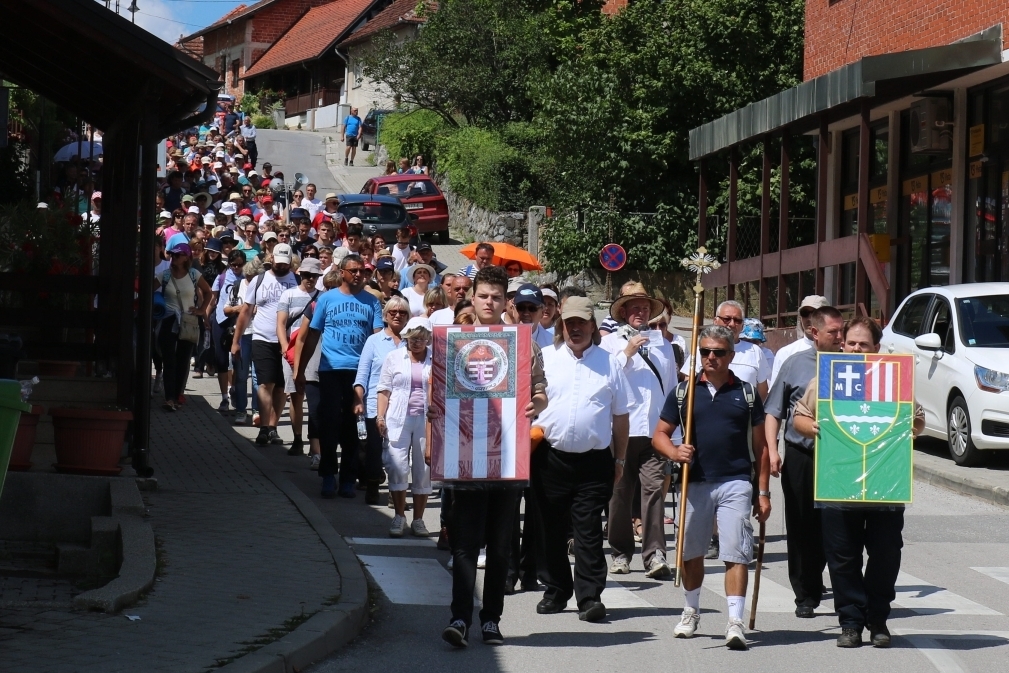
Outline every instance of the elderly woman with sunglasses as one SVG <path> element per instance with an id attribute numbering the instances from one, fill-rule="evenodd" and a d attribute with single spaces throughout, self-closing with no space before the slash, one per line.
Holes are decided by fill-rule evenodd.
<path id="1" fill-rule="evenodd" d="M 384 461 L 389 478 L 389 491 L 394 504 L 395 514 L 388 533 L 393 537 L 401 537 L 406 527 L 406 492 L 408 479 L 412 476 L 413 516 L 411 530 L 414 536 L 426 537 L 430 535 L 423 518 L 428 498 L 432 491 L 430 469 L 425 461 L 426 417 L 431 380 L 431 338 L 433 327 L 427 318 L 415 317 L 408 322 L 403 332 L 406 348 L 394 351 L 385 358 L 378 386 L 377 411 L 377 427 L 387 440 Z"/>
<path id="2" fill-rule="evenodd" d="M 355 395 L 355 413 L 359 416 L 364 415 L 367 429 L 365 469 L 367 489 L 365 498 L 366 504 L 377 504 L 379 495 L 378 489 L 382 476 L 383 436 L 377 424 L 378 408 L 377 400 L 380 377 L 386 357 L 401 345 L 401 333 L 410 318 L 410 305 L 403 297 L 393 296 L 386 303 L 382 314 L 386 327 L 368 338 L 363 348 L 354 384 Z"/>

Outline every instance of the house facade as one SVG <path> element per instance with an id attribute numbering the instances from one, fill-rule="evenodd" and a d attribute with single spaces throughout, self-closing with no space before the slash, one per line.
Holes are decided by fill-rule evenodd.
<path id="1" fill-rule="evenodd" d="M 690 131 L 690 156 L 700 167 L 699 201 L 707 207 L 717 177 L 710 171 L 728 165 L 729 204 L 722 220 L 726 262 L 703 282 L 719 298 L 747 300 L 751 312 L 775 327 L 794 325 L 800 297 L 817 292 L 848 313 L 863 313 L 887 320 L 910 291 L 929 286 L 988 281 L 1009 281 L 1009 132 L 1009 59 L 1003 30 L 1009 11 L 1005 3 L 977 1 L 924 4 L 905 0 L 809 0 L 806 5 L 804 83 L 735 111 Z M 758 246 L 741 246 L 737 196 L 741 156 L 756 149 L 764 155 L 758 176 L 763 185 Z M 812 140 L 816 158 L 816 213 L 813 221 L 799 221 L 789 213 L 789 172 L 796 143 Z M 701 209 L 698 235 L 703 243 L 715 232 L 706 207 Z M 771 172 L 781 177 L 772 219 Z"/>

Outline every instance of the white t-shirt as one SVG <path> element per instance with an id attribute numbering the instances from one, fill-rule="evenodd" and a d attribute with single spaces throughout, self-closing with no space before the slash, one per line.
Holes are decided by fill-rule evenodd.
<path id="1" fill-rule="evenodd" d="M 323 202 L 318 199 L 312 200 L 307 198 L 302 198 L 301 207 L 308 210 L 311 219 L 314 219 L 318 212 L 323 206 Z"/>
<path id="2" fill-rule="evenodd" d="M 760 383 L 767 382 L 770 376 L 771 369 L 761 349 L 755 344 L 741 340 L 735 344 L 735 355 L 728 368 L 741 380 L 750 383 L 754 388 Z M 680 371 L 685 375 L 689 375 L 689 355 Z M 697 372 L 701 369 L 700 356 L 698 352 L 695 356 Z"/>
<path id="3" fill-rule="evenodd" d="M 278 278 L 270 270 L 261 276 L 254 279 L 246 291 L 245 296 L 245 303 L 255 304 L 255 316 L 253 320 L 252 330 L 253 339 L 274 343 L 278 343 L 276 324 L 276 314 L 280 298 L 284 291 L 298 285 L 295 274 L 290 272 L 285 276 Z"/>
<path id="4" fill-rule="evenodd" d="M 413 248 L 408 245 L 406 249 L 401 249 L 397 244 L 393 244 L 390 249 L 394 263 L 394 270 L 403 273 L 408 266 L 408 260 Z"/>
<path id="5" fill-rule="evenodd" d="M 288 337 L 293 330 L 299 328 L 303 318 L 304 311 L 310 302 L 315 292 L 309 293 L 297 286 L 283 292 L 278 303 L 277 311 L 287 313 L 290 324 L 288 331 Z M 295 320 L 291 323 L 290 318 L 295 315 Z"/>
<path id="6" fill-rule="evenodd" d="M 222 324 L 228 317 L 224 312 L 224 308 L 230 303 L 234 285 L 237 279 L 232 271 L 229 269 L 224 273 L 218 275 L 213 284 L 212 290 L 219 293 L 215 314 L 215 318 L 218 325 Z M 239 290 L 239 296 L 236 297 L 236 305 L 242 304 L 241 290 Z"/>
<path id="7" fill-rule="evenodd" d="M 454 324 L 454 309 L 450 307 L 435 311 L 430 317 L 432 325 L 436 326 L 441 325 L 450 325 Z"/>
<path id="8" fill-rule="evenodd" d="M 402 296 L 410 302 L 411 314 L 414 317 L 423 316 L 426 312 L 424 304 L 424 295 L 419 293 L 411 286 L 406 288 L 401 291 Z"/>

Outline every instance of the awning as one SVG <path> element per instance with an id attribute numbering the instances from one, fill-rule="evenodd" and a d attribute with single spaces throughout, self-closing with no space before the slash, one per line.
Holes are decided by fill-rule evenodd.
<path id="1" fill-rule="evenodd" d="M 962 41 L 948 45 L 866 57 L 765 99 L 749 105 L 689 131 L 690 160 L 696 160 L 827 111 L 843 112 L 839 117 L 851 114 L 846 108 L 859 99 L 867 97 L 895 99 L 977 69 L 1001 63 L 1002 37 L 1001 25 L 997 25 Z"/>

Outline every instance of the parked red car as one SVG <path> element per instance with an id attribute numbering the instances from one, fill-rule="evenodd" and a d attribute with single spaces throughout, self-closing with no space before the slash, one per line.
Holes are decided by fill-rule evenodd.
<path id="1" fill-rule="evenodd" d="M 447 243 L 449 239 L 449 217 L 446 199 L 430 176 L 414 174 L 395 174 L 368 179 L 361 191 L 362 194 L 371 194 L 386 195 L 398 198 L 410 214 L 417 217 L 415 221 L 420 234 L 438 234 L 441 243 Z"/>

